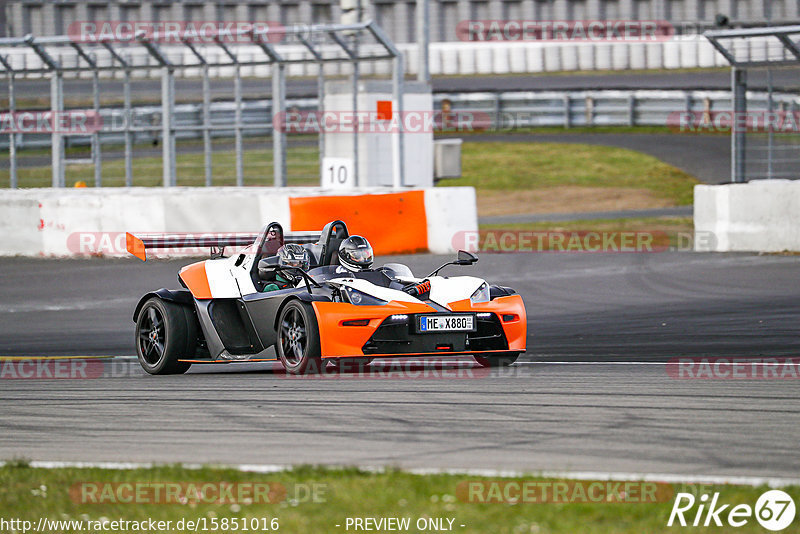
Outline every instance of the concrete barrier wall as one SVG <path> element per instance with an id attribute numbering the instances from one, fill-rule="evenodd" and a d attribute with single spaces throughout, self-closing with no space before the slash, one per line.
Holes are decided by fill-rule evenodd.
<path id="1" fill-rule="evenodd" d="M 290 231 L 319 231 L 326 221 L 344 219 L 352 233 L 363 235 L 372 241 L 377 254 L 388 254 L 427 251 L 443 254 L 453 252 L 452 239 L 457 232 L 478 230 L 474 188 L 468 187 L 451 187 L 421 190 L 364 189 L 342 192 L 325 191 L 315 188 L 217 187 L 209 188 L 180 188 L 34 189 L 0 191 L 0 255 L 60 257 L 101 255 L 106 256 L 125 256 L 125 233 L 200 232 L 257 232 L 266 222 L 277 221 Z"/>
<path id="2" fill-rule="evenodd" d="M 784 180 L 759 180 L 741 184 L 711 185 L 696 185 L 694 192 L 695 250 L 700 251 L 714 251 L 718 252 L 737 251 L 769 252 L 800 251 L 800 181 Z"/>

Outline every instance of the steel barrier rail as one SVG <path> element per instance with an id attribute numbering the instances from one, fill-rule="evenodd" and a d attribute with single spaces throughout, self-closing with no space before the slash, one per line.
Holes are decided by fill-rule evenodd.
<path id="1" fill-rule="evenodd" d="M 476 129 L 500 131 L 543 126 L 573 127 L 584 126 L 667 126 L 671 115 L 683 111 L 699 113 L 732 111 L 730 91 L 696 91 L 610 90 L 605 91 L 466 93 L 437 93 L 434 97 L 435 111 L 441 111 L 443 101 L 448 100 L 453 113 L 469 115 L 468 124 Z M 173 129 L 178 140 L 203 139 L 207 131 L 210 138 L 235 138 L 237 130 L 244 137 L 272 135 L 271 100 L 243 101 L 238 124 L 235 102 L 215 102 L 210 104 L 208 118 L 210 128 L 206 127 L 203 104 L 181 104 L 174 107 Z M 163 129 L 160 106 L 130 106 L 131 121 L 127 123 L 125 107 L 99 109 L 104 126 L 98 135 L 100 143 L 125 145 L 160 140 Z M 47 134 L 17 133 L 13 136 L 16 149 L 51 147 L 51 136 Z M 780 112 L 800 112 L 800 94 L 774 93 L 772 99 L 773 110 Z M 753 92 L 748 94 L 747 109 L 752 112 L 767 112 L 770 108 L 769 93 Z M 286 109 L 302 111 L 317 111 L 317 98 L 286 100 Z M 92 135 L 67 135 L 67 146 L 91 146 Z M 9 150 L 9 136 L 0 136 L 0 149 Z"/>

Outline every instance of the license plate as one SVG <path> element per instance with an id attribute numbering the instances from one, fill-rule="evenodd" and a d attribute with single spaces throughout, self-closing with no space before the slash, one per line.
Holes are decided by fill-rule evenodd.
<path id="1" fill-rule="evenodd" d="M 440 315 L 436 316 L 423 316 L 419 317 L 419 333 L 434 332 L 469 331 L 474 331 L 474 316 L 470 315 Z"/>

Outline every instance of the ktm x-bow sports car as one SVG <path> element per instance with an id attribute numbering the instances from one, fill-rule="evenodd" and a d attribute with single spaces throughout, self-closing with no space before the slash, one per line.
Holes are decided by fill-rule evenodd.
<path id="1" fill-rule="evenodd" d="M 438 272 L 448 265 L 471 265 L 479 259 L 471 253 L 460 250 L 457 260 L 447 263 L 424 278 L 415 277 L 407 266 L 395 262 L 372 268 L 372 251 L 369 247 L 367 268 L 356 269 L 339 259 L 342 242 L 367 247 L 365 239 L 350 236 L 344 222 L 336 220 L 326 225 L 320 234 L 285 234 L 280 224 L 272 222 L 258 234 L 213 238 L 179 239 L 174 236 L 127 236 L 128 251 L 145 260 L 147 249 L 195 245 L 215 247 L 217 252 L 209 259 L 181 268 L 178 278 L 184 289 L 159 289 L 143 296 L 135 308 L 136 348 L 141 366 L 150 374 L 184 373 L 192 364 L 209 363 L 280 360 L 289 374 L 318 373 L 326 363 L 347 361 L 368 362 L 374 358 L 472 356 L 483 366 L 505 366 L 513 363 L 526 347 L 526 313 L 522 298 L 512 290 L 472 276 L 442 276 Z M 308 259 L 294 266 L 280 260 L 283 250 Z M 248 246 L 230 257 L 221 257 L 225 246 Z"/>

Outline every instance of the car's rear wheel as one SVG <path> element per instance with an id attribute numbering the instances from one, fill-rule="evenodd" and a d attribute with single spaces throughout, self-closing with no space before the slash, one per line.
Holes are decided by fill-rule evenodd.
<path id="1" fill-rule="evenodd" d="M 489 354 L 478 356 L 474 354 L 474 358 L 482 367 L 506 367 L 516 362 L 519 356 L 519 353 L 498 353 L 494 354 Z"/>
<path id="2" fill-rule="evenodd" d="M 282 311 L 279 320 L 277 350 L 278 356 L 288 373 L 297 375 L 306 374 L 315 374 L 323 371 L 323 361 L 321 357 L 321 351 L 318 326 L 314 312 L 311 306 L 298 300 L 293 300 L 286 305 Z"/>
<path id="3" fill-rule="evenodd" d="M 191 367 L 190 363 L 179 361 L 179 358 L 190 358 L 194 356 L 197 342 L 197 330 L 196 321 L 191 310 L 186 307 L 154 297 L 148 300 L 141 308 L 136 322 L 136 344 L 138 360 L 147 373 L 156 375 L 177 374 L 184 373 Z"/>

